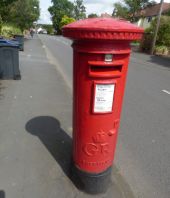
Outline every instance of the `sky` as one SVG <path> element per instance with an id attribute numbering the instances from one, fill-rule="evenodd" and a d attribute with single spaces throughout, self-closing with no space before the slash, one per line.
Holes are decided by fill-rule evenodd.
<path id="1" fill-rule="evenodd" d="M 108 12 L 106 13 L 111 14 L 112 14 L 113 10 L 113 4 L 116 2 L 120 2 L 120 0 L 85 0 L 83 1 L 86 8 L 86 11 L 87 15 L 91 13 L 97 13 L 99 16 L 102 13 Z M 43 24 L 50 23 L 51 23 L 50 16 L 49 11 L 48 13 L 48 8 L 51 4 L 51 0 L 40 0 L 41 15 L 39 20 L 38 22 Z M 170 0 L 164 0 L 164 2 L 166 2 L 170 3 Z M 160 0 L 155 0 L 156 2 L 160 2 Z M 72 2 L 74 2 L 74 0 L 69 0 Z"/>

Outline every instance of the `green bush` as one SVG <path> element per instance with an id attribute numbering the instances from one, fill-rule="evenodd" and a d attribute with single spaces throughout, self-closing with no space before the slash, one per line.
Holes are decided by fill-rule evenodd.
<path id="1" fill-rule="evenodd" d="M 168 55 L 168 53 L 169 51 L 167 46 L 161 45 L 163 46 L 156 46 L 155 49 L 155 54 L 160 55 Z"/>
<path id="2" fill-rule="evenodd" d="M 142 51 L 148 53 L 150 52 L 152 44 L 153 36 L 153 34 L 146 32 L 145 33 L 141 42 L 140 47 L 140 51 Z"/>
<path id="3" fill-rule="evenodd" d="M 1 16 L 0 17 L 0 33 L 1 35 L 2 26 L 3 24 Z"/>
<path id="4" fill-rule="evenodd" d="M 159 45 L 163 45 L 170 46 L 170 17 L 168 16 L 163 16 L 161 19 L 161 23 L 160 28 L 158 33 L 157 44 Z"/>
<path id="5" fill-rule="evenodd" d="M 42 26 L 46 31 L 47 29 L 47 34 L 54 34 L 54 29 L 52 25 L 42 25 Z"/>
<path id="6" fill-rule="evenodd" d="M 170 16 L 162 16 L 160 21 L 160 25 L 157 37 L 156 44 L 156 45 L 161 46 L 168 46 L 169 48 L 170 44 Z M 157 19 L 156 19 L 152 21 L 150 28 L 149 27 L 146 31 L 152 34 L 152 36 L 156 27 Z"/>
<path id="7" fill-rule="evenodd" d="M 9 24 L 4 24 L 3 26 L 2 24 L 1 35 L 4 37 L 9 38 L 13 37 L 13 35 L 17 34 L 22 35 L 22 31 L 18 28 L 13 25 Z"/>
<path id="8" fill-rule="evenodd" d="M 170 16 L 162 16 L 160 22 L 159 30 L 157 36 L 155 51 L 156 54 L 166 54 L 168 53 L 168 49 L 170 46 Z M 157 21 L 157 18 L 153 20 L 150 27 L 145 30 L 145 33 L 140 47 L 141 51 L 148 52 L 150 52 L 154 35 L 155 30 Z"/>
<path id="9" fill-rule="evenodd" d="M 75 20 L 74 18 L 67 17 L 69 16 L 64 15 L 64 16 L 61 21 L 60 24 L 60 30 L 61 30 L 63 26 L 69 24 L 76 21 Z"/>

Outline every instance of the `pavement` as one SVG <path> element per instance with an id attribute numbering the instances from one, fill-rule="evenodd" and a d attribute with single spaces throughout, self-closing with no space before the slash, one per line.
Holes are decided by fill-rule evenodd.
<path id="1" fill-rule="evenodd" d="M 67 198 L 84 198 L 88 197 L 109 198 L 133 198 L 134 196 L 130 187 L 119 169 L 115 166 L 113 167 L 112 180 L 106 193 L 99 195 L 89 195 L 77 189 L 69 174 L 72 142 L 71 133 L 72 135 L 72 92 L 69 79 L 64 73 L 56 59 L 51 52 L 37 36 L 33 39 L 28 39 L 25 43 L 25 51 L 20 53 L 20 60 L 21 80 L 16 81 L 10 80 L 0 80 L 0 171 L 0 198 L 52 198 L 56 197 Z"/>

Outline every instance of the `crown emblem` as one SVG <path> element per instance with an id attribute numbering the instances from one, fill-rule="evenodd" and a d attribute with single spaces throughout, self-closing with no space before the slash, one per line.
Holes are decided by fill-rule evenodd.
<path id="1" fill-rule="evenodd" d="M 94 143 L 105 143 L 107 140 L 107 136 L 105 132 L 101 131 L 102 132 L 98 132 L 93 138 Z"/>

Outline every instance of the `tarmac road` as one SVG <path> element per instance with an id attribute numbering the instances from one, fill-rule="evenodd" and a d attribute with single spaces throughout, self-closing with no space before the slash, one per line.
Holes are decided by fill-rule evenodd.
<path id="1" fill-rule="evenodd" d="M 119 138 L 117 147 L 115 163 L 119 170 L 130 186 L 136 198 L 170 198 L 170 59 L 165 59 L 158 57 L 135 53 L 133 53 L 130 62 L 125 96 L 122 116 L 121 121 L 121 126 L 119 132 Z M 72 89 L 72 54 L 71 41 L 64 38 L 55 36 L 39 35 L 44 48 L 51 63 L 55 63 L 70 90 Z"/>

